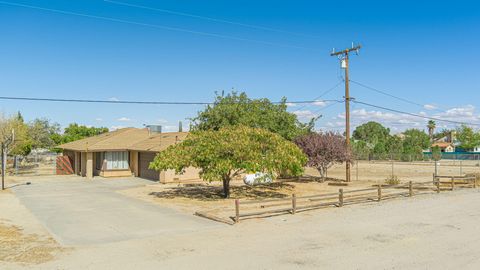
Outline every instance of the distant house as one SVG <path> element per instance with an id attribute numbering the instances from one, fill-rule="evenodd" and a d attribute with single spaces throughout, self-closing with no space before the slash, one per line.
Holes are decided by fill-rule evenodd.
<path id="1" fill-rule="evenodd" d="M 445 142 L 439 141 L 440 142 L 435 142 L 432 144 L 432 148 L 435 147 L 439 147 L 442 153 L 443 152 L 455 152 L 455 145 L 453 143 L 449 142 Z"/>
<path id="2" fill-rule="evenodd" d="M 73 173 L 84 177 L 91 178 L 95 176 L 108 177 L 121 177 L 132 176 L 139 177 L 164 183 L 178 180 L 199 179 L 198 170 L 193 168 L 187 169 L 185 173 L 177 176 L 173 170 L 159 172 L 148 168 L 158 152 L 165 150 L 169 146 L 180 142 L 187 137 L 188 132 L 172 132 L 166 133 L 156 132 L 149 128 L 137 129 L 139 128 L 125 128 L 64 144 L 57 147 L 63 150 L 63 156 L 67 156 Z"/>

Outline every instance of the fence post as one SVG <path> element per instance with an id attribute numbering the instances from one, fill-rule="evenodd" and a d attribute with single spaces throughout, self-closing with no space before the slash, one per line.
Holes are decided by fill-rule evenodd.
<path id="1" fill-rule="evenodd" d="M 359 174 L 359 170 L 358 165 L 359 167 L 358 163 L 359 164 L 357 159 L 356 164 L 356 181 L 358 181 Z"/>
<path id="2" fill-rule="evenodd" d="M 343 189 L 339 189 L 339 207 L 343 207 L 344 202 L 344 198 Z"/>
<path id="3" fill-rule="evenodd" d="M 378 201 L 379 203 L 382 199 L 382 187 L 380 183 L 378 186 L 377 192 L 378 194 Z"/>
<path id="4" fill-rule="evenodd" d="M 412 181 L 409 181 L 409 196 L 412 197 L 413 195 L 413 188 Z"/>
<path id="5" fill-rule="evenodd" d="M 453 177 L 451 177 L 451 190 L 453 191 L 455 187 L 455 178 Z"/>
<path id="6" fill-rule="evenodd" d="M 473 183 L 474 181 L 473 187 L 476 188 L 477 188 L 477 176 L 473 176 L 475 177 Z"/>
<path id="7" fill-rule="evenodd" d="M 235 223 L 238 223 L 239 221 L 239 217 L 240 213 L 239 212 L 239 208 L 240 204 L 239 199 L 236 199 L 235 202 Z"/>
<path id="8" fill-rule="evenodd" d="M 296 194 L 292 194 L 292 214 L 295 214 L 296 212 Z"/>
<path id="9" fill-rule="evenodd" d="M 437 178 L 435 183 L 437 188 L 437 193 L 440 193 L 440 180 L 441 179 Z"/>

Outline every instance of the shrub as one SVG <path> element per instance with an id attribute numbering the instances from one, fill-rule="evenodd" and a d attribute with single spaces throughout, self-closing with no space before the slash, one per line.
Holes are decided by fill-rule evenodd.
<path id="1" fill-rule="evenodd" d="M 400 179 L 395 175 L 391 175 L 393 176 L 389 176 L 385 181 L 386 184 L 389 185 L 396 185 L 400 184 Z"/>

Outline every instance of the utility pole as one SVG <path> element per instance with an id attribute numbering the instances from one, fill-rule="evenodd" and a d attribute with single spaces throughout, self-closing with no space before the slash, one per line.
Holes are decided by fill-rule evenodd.
<path id="1" fill-rule="evenodd" d="M 349 81 L 349 52 L 355 52 L 358 56 L 358 52 L 361 47 L 360 45 L 354 46 L 352 42 L 352 47 L 338 52 L 336 52 L 334 48 L 330 56 L 337 56 L 341 61 L 341 66 L 345 71 L 345 108 L 346 126 L 346 130 L 345 134 L 346 138 L 346 146 L 348 151 L 350 148 L 350 104 Z M 350 163 L 346 161 L 346 181 L 349 182 L 351 181 L 351 172 Z"/>

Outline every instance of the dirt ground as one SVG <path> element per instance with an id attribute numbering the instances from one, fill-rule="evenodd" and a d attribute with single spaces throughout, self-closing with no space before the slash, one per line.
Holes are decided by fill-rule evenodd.
<path id="1" fill-rule="evenodd" d="M 325 209 L 264 219 L 253 219 L 215 231 L 204 231 L 176 236 L 161 236 L 86 247 L 61 247 L 9 190 L 0 193 L 0 269 L 34 268 L 45 269 L 129 269 L 133 268 L 156 269 L 160 267 L 182 269 L 191 269 L 193 264 L 200 269 L 228 268 L 233 269 L 263 269 L 274 268 L 281 269 L 330 267 L 348 269 L 387 269 L 448 268 L 479 269 L 480 261 L 472 251 L 479 249 L 480 238 L 476 237 L 476 225 L 480 221 L 477 206 L 480 202 L 479 190 L 470 190 L 448 192 L 380 203 L 370 203 L 345 207 L 341 209 Z M 272 185 L 249 187 L 238 181 L 232 182 L 232 198 L 227 200 L 221 198 L 221 183 L 205 183 L 200 181 L 183 184 L 152 185 L 119 191 L 121 194 L 175 209 L 192 214 L 197 211 L 210 211 L 216 214 L 228 208 L 227 216 L 234 212 L 234 198 L 248 199 L 288 198 L 293 192 L 299 196 L 338 191 L 339 187 L 327 184 L 344 178 L 344 165 L 338 165 L 329 170 L 329 181 L 321 182 L 310 179 L 277 181 Z M 392 174 L 392 164 L 387 162 L 359 162 L 352 169 L 352 183 L 342 189 L 356 189 L 384 183 L 386 178 Z M 434 169 L 433 163 L 406 163 L 394 162 L 393 167 L 395 173 L 403 183 L 410 181 L 418 182 L 431 181 Z M 480 169 L 476 163 L 440 162 L 439 175 L 458 175 L 468 173 L 478 173 Z M 25 183 L 30 177 L 8 177 L 7 184 L 11 186 Z M 315 169 L 307 169 L 305 174 L 319 176 Z M 346 252 L 351 255 L 347 259 L 337 260 Z"/>
<path id="2" fill-rule="evenodd" d="M 479 269 L 480 259 L 477 252 L 480 247 L 480 237 L 477 232 L 480 219 L 477 207 L 480 203 L 479 190 L 466 190 L 439 194 L 434 194 L 403 200 L 397 200 L 309 212 L 241 223 L 234 226 L 224 226 L 211 230 L 202 230 L 176 235 L 161 235 L 105 244 L 77 247 L 70 251 L 57 254 L 56 258 L 45 263 L 33 265 L 11 264 L 0 264 L 0 269 L 151 269 L 355 269 Z M 9 208 L 19 208 L 17 204 L 11 204 Z M 0 204 L 0 211 L 4 211 L 4 205 Z"/>
<path id="3" fill-rule="evenodd" d="M 3 269 L 1 265 L 8 265 L 13 264 L 17 265 L 30 266 L 48 262 L 54 259 L 59 254 L 60 254 L 68 249 L 60 246 L 29 212 L 26 208 L 21 205 L 13 194 L 8 190 L 0 191 L 0 205 L 2 205 L 0 219 L 0 269 Z"/>
<path id="4" fill-rule="evenodd" d="M 247 186 L 240 180 L 234 181 L 231 185 L 231 194 L 229 199 L 222 198 L 222 188 L 221 183 L 217 182 L 207 183 L 200 182 L 192 184 L 156 184 L 120 191 L 121 194 L 176 209 L 191 214 L 198 212 L 209 213 L 227 219 L 233 215 L 234 211 L 234 199 L 249 200 L 290 198 L 294 192 L 298 196 L 305 196 L 336 192 L 338 192 L 339 187 L 329 185 L 332 181 L 320 182 L 313 180 L 278 180 L 272 184 L 253 186 Z M 377 182 L 363 181 L 356 181 L 345 187 L 340 187 L 345 190 L 371 187 Z"/>
<path id="5" fill-rule="evenodd" d="M 317 181 L 308 178 L 279 180 L 272 184 L 255 186 L 245 186 L 241 180 L 233 181 L 231 188 L 231 199 L 223 199 L 221 184 L 217 182 L 207 183 L 200 181 L 189 183 L 155 184 L 134 189 L 121 191 L 124 195 L 174 208 L 188 213 L 201 212 L 209 213 L 224 218 L 228 218 L 232 216 L 234 209 L 234 199 L 250 200 L 280 198 L 289 198 L 294 192 L 297 196 L 306 196 L 336 192 L 342 187 L 345 191 L 357 189 L 369 188 L 375 185 L 386 183 L 386 179 L 390 177 L 393 169 L 393 175 L 397 176 L 401 183 L 432 181 L 436 166 L 431 162 L 392 162 L 378 162 L 360 161 L 352 166 L 352 182 L 344 187 L 328 185 L 345 179 L 345 165 L 336 165 L 329 169 L 327 181 L 318 181 L 319 173 L 313 168 L 306 168 L 305 174 L 316 177 Z M 440 161 L 437 165 L 438 174 L 454 176 L 480 172 L 477 161 Z"/>

